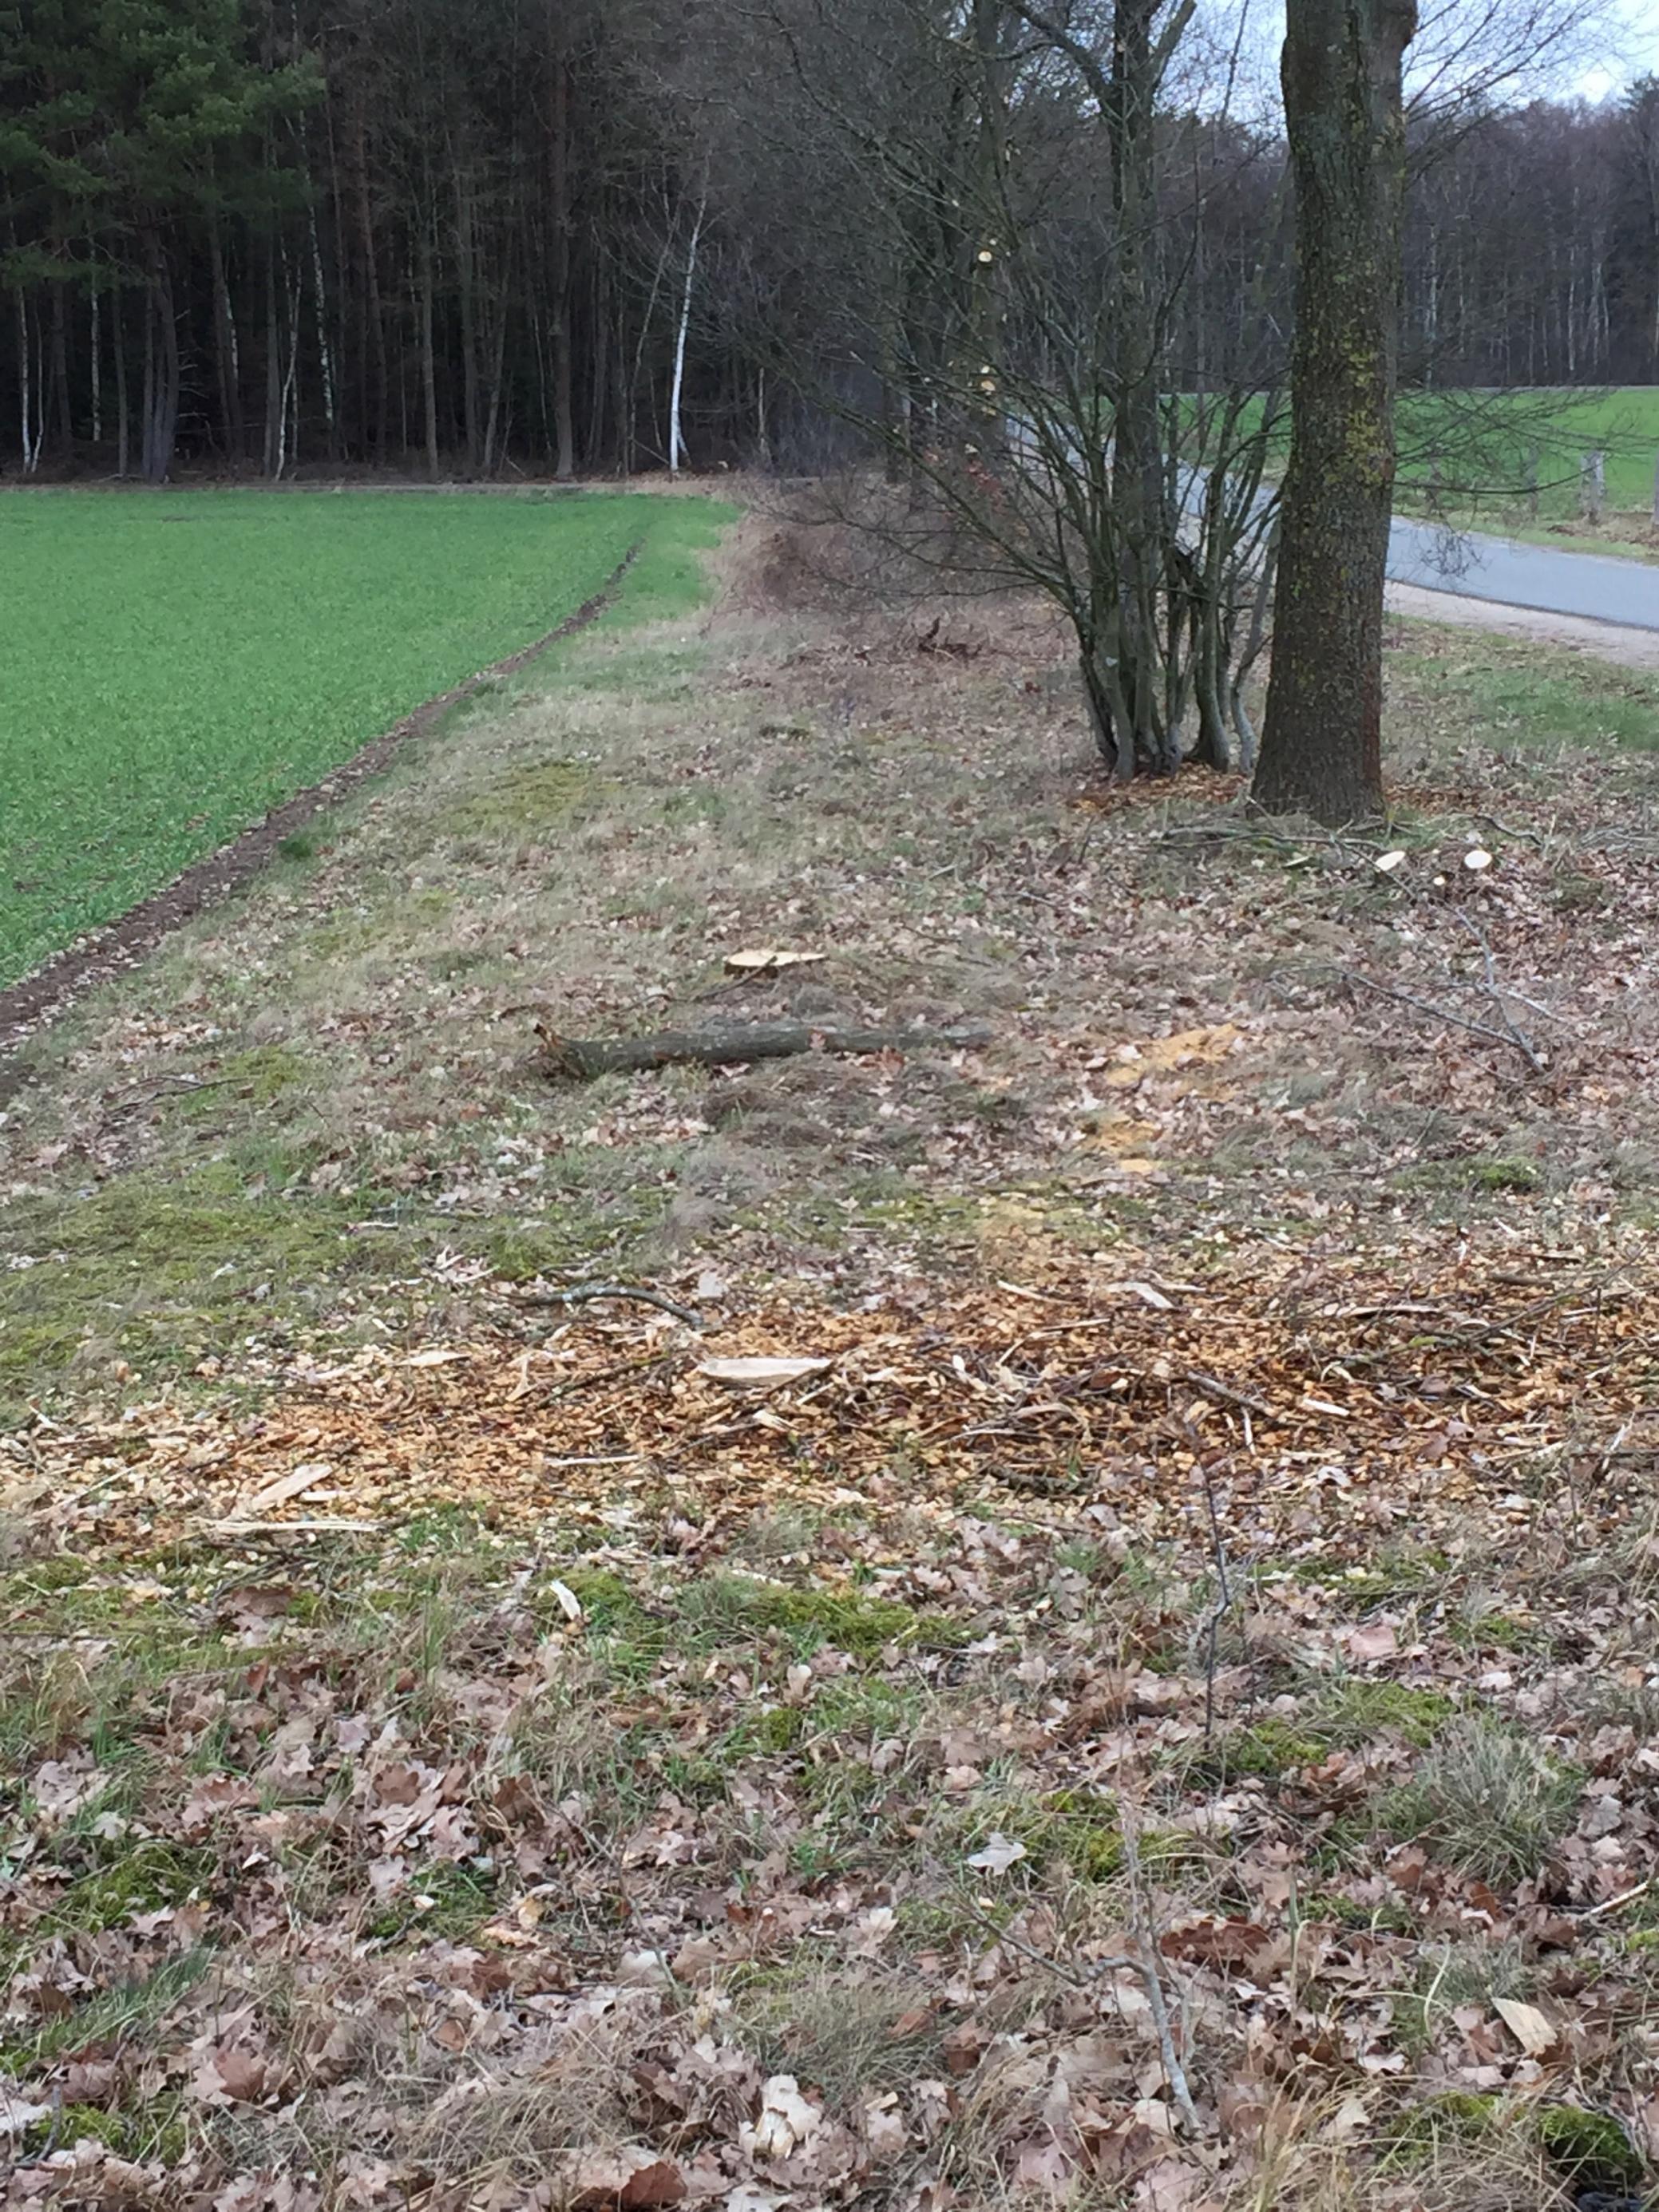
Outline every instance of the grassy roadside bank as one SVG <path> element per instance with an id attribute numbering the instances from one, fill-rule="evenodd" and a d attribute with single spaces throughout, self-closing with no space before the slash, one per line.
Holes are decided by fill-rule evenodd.
<path id="1" fill-rule="evenodd" d="M 31 1090 L 6 1112 L 0 1326 L 9 1392 L 1 2057 L 19 2151 L 52 2187 L 247 2205 L 957 2203 L 1540 2207 L 1632 2185 L 1647 2160 L 1652 1934 L 1654 1230 L 1659 1189 L 1651 688 L 1569 657 L 1411 625 L 1390 661 L 1395 818 L 1386 839 L 1334 841 L 1249 824 L 1221 779 L 1124 798 L 1091 785 L 1062 653 L 1041 623 L 949 624 L 950 653 L 796 592 L 758 524 L 721 555 L 721 607 L 665 594 L 472 709 L 264 880 L 35 1043 Z M 586 1035 L 787 1014 L 807 1023 L 984 1021 L 986 1049 L 551 1085 L 535 1024 Z M 650 1285 L 701 1316 L 536 1302 L 594 1278 Z M 702 1368 L 757 1354 L 827 1362 L 757 1394 Z M 824 955 L 793 974 L 734 977 L 728 955 L 769 945 Z"/>

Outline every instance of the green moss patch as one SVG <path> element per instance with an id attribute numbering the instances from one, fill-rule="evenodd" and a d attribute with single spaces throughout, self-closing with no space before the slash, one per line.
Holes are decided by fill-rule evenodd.
<path id="1" fill-rule="evenodd" d="M 1310 1732 L 1331 1747 L 1353 1747 L 1381 1735 L 1395 1735 L 1418 1748 L 1426 1747 L 1457 1711 L 1454 1701 L 1443 1693 L 1384 1680 L 1352 1679 L 1333 1686 L 1318 1702 L 1310 1721 Z"/>
<path id="2" fill-rule="evenodd" d="M 466 800 L 451 815 L 434 824 L 436 834 L 471 838 L 520 837 L 555 827 L 587 794 L 594 781 L 592 772 L 580 762 L 554 760 L 512 772 Z"/>
<path id="3" fill-rule="evenodd" d="M 125 1925 L 136 1915 L 183 1905 L 213 1879 L 213 1854 L 152 1838 L 132 1844 L 124 1843 L 108 1862 L 67 1887 L 48 1914 L 54 1928 L 66 1933 L 97 1934 Z"/>
<path id="4" fill-rule="evenodd" d="M 1575 2192 L 1590 2191 L 1620 2192 L 1636 2188 L 1645 2179 L 1645 2164 L 1619 2122 L 1612 2115 L 1565 2105 L 1546 2107 L 1536 2115 L 1536 2133 L 1540 2147 Z"/>
<path id="5" fill-rule="evenodd" d="M 1494 2097 L 1452 2091 L 1411 2107 L 1391 2122 L 1380 2148 L 1380 2163 L 1386 2168 L 1415 2168 L 1436 2163 L 1450 2150 L 1475 2145 L 1489 2136 L 1498 2124 L 1501 2106 Z"/>
<path id="6" fill-rule="evenodd" d="M 953 1646 L 969 1632 L 960 1622 L 921 1613 L 899 1601 L 859 1594 L 798 1588 L 724 1574 L 691 1584 L 680 1597 L 678 1610 L 697 1641 L 717 1644 L 724 1640 L 780 1634 L 803 1656 L 827 1644 L 860 1658 L 872 1658 L 886 1645 L 925 1643 Z"/>
<path id="7" fill-rule="evenodd" d="M 39 1376 L 55 1375 L 88 1355 L 139 1367 L 157 1358 L 169 1365 L 199 1360 L 235 1335 L 324 1305 L 339 1279 L 383 1267 L 387 1255 L 350 1237 L 343 1209 L 313 1200 L 221 1195 L 206 1176 L 171 1182 L 130 1176 L 73 1200 L 16 1201 L 3 1214 L 9 1243 L 33 1263 L 0 1273 L 0 1381 L 23 1389 Z"/>

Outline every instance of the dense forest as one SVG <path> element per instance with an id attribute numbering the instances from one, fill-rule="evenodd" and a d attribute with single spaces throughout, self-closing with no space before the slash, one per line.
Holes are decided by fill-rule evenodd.
<path id="1" fill-rule="evenodd" d="M 821 404 L 824 380 L 879 377 L 881 347 L 845 155 L 848 134 L 891 144 L 884 105 L 902 88 L 908 146 L 951 131 L 962 91 L 947 70 L 859 72 L 825 60 L 822 9 L 802 0 L 755 9 L 617 0 L 27 0 L 0 10 L 0 465 L 25 473 L 296 472 L 380 467 L 437 475 L 629 473 L 685 454 L 693 465 L 817 465 L 836 434 Z M 1659 380 L 1659 82 L 1600 105 L 1490 100 L 1413 120 L 1401 373 L 1407 384 L 1598 383 Z M 1289 314 L 1284 147 L 1273 118 L 1248 119 L 1201 69 L 1175 82 L 1158 123 L 1159 252 L 1182 264 L 1162 337 L 1169 388 L 1279 380 Z M 1085 195 L 1092 117 L 1036 69 L 1020 80 L 1011 113 Z M 854 6 L 837 12 L 843 34 L 861 37 Z"/>

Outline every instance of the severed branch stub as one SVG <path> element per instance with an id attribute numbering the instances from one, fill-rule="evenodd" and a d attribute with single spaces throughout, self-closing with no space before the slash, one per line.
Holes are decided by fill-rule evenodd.
<path id="1" fill-rule="evenodd" d="M 556 1080 L 588 1081 L 607 1073 L 639 1072 L 689 1061 L 710 1066 L 731 1066 L 819 1051 L 852 1055 L 919 1049 L 952 1049 L 982 1045 L 991 1041 L 988 1030 L 969 1024 L 942 1029 L 843 1029 L 799 1024 L 766 1024 L 699 1031 L 668 1031 L 636 1038 L 574 1040 L 538 1023 L 536 1031 L 546 1048 L 545 1071 Z"/>

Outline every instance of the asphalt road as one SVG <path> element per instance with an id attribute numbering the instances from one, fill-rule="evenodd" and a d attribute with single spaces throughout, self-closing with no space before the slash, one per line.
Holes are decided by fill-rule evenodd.
<path id="1" fill-rule="evenodd" d="M 1396 518 L 1391 533 L 1388 574 L 1395 581 L 1501 605 L 1659 631 L 1659 567 L 1616 557 L 1565 552 L 1485 535 L 1453 535 L 1428 524 Z"/>

